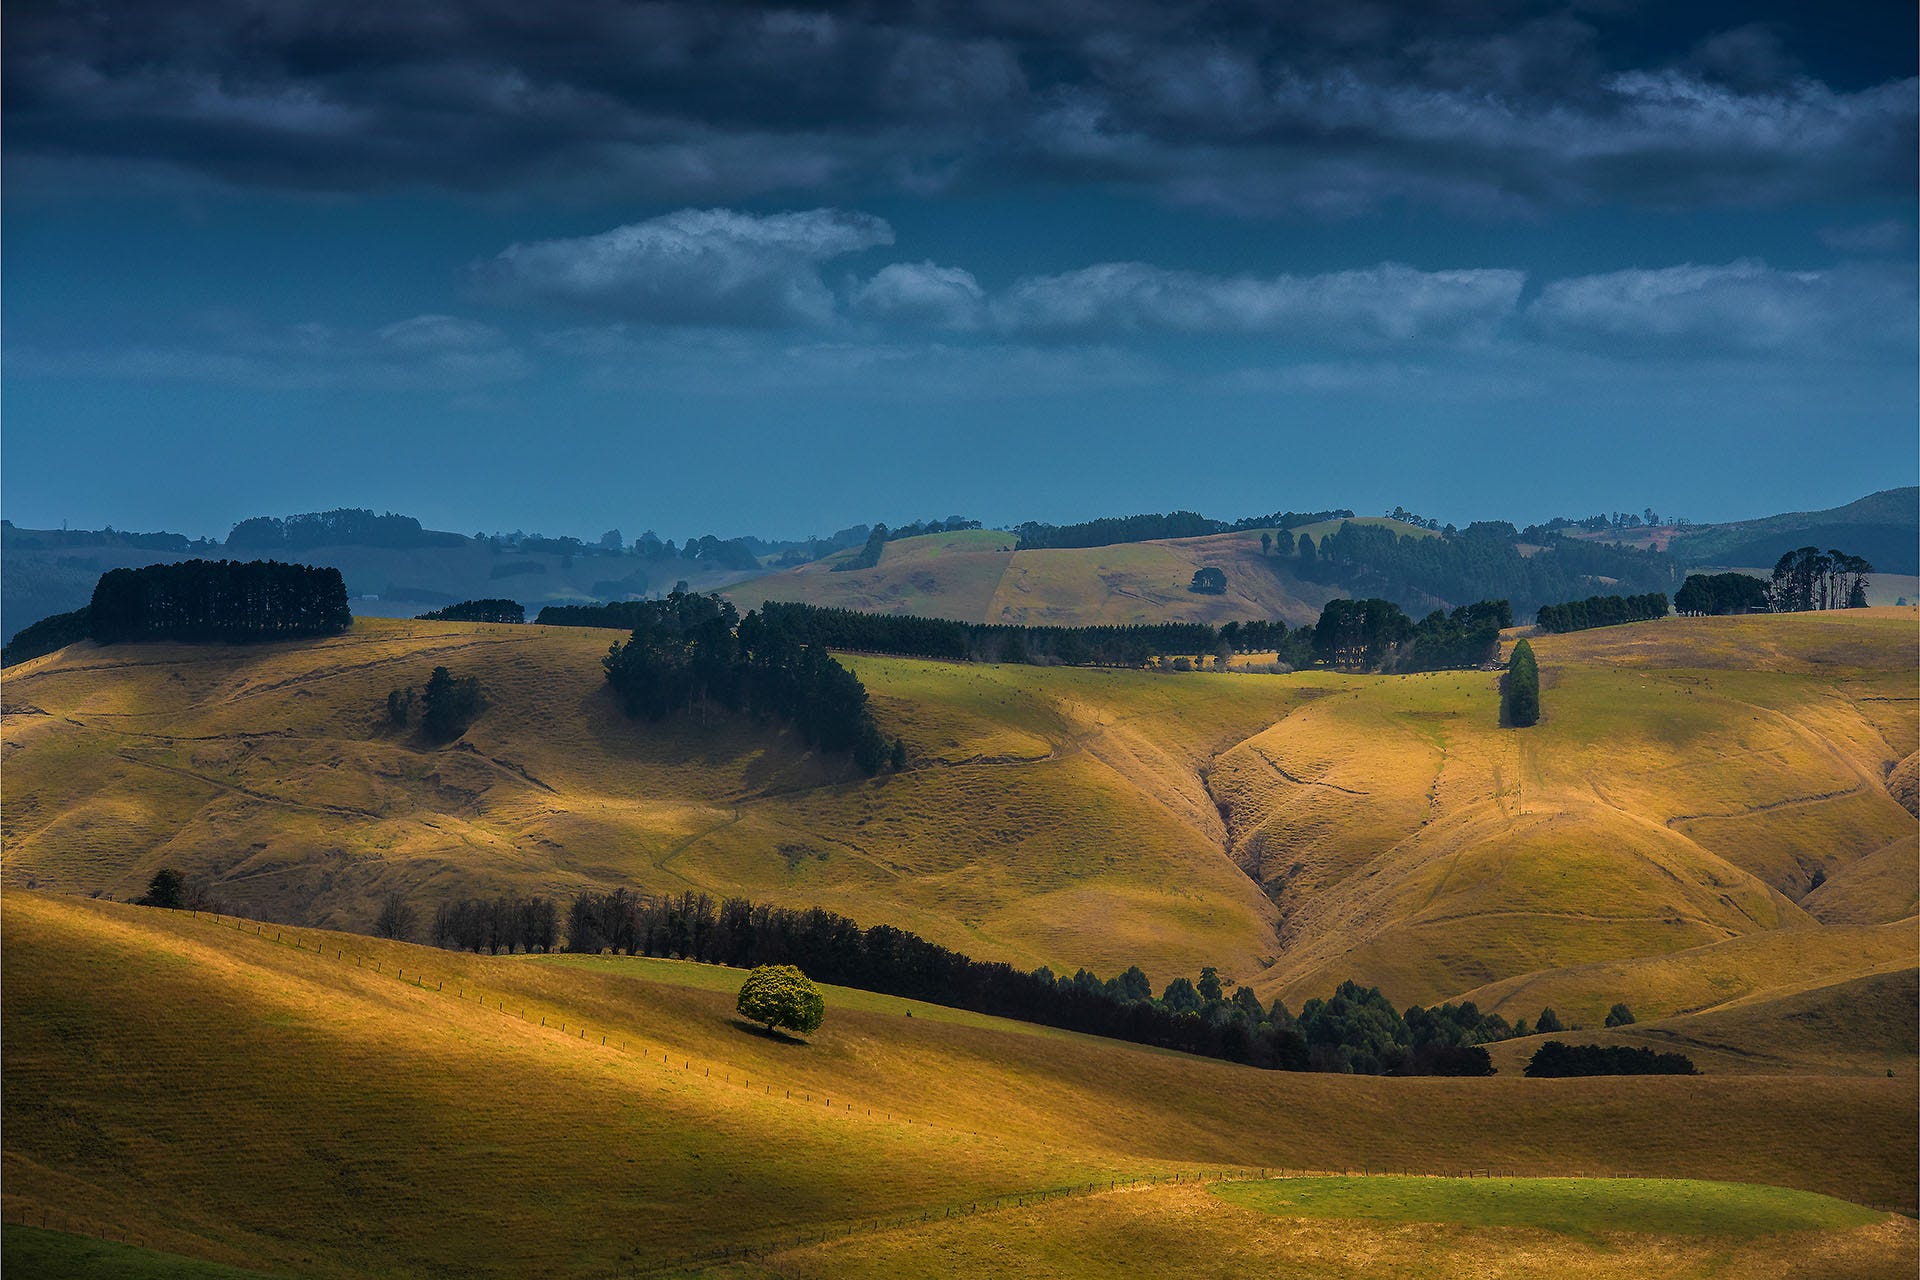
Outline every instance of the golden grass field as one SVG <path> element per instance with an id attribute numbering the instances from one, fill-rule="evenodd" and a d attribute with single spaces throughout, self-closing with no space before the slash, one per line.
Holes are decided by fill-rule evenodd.
<path id="1" fill-rule="evenodd" d="M 906 538 L 888 544 L 877 566 L 835 573 L 834 566 L 851 553 L 726 587 L 722 592 L 744 609 L 772 600 L 980 622 L 1075 626 L 1177 621 L 1220 623 L 1235 619 L 1284 619 L 1290 626 L 1311 623 L 1338 590 L 1295 578 L 1285 557 L 1262 556 L 1259 530 L 1080 549 L 1014 550 L 1015 534 L 982 530 Z M 1218 567 L 1228 575 L 1228 592 L 1217 597 L 1187 590 L 1196 569 Z M 1331 533 L 1339 521 L 1308 526 L 1316 538 Z M 1393 523 L 1367 517 L 1359 524 Z"/>
<path id="2" fill-rule="evenodd" d="M 805 1044 L 766 1038 L 731 1015 L 740 972 L 665 960 L 468 956 L 349 935 L 250 924 L 14 890 L 5 903 L 4 1140 L 0 1206 L 7 1220 L 283 1276 L 901 1275 L 1123 1275 L 1150 1256 L 1165 1275 L 1293 1274 L 1900 1275 L 1920 1264 L 1915 1224 L 1879 1208 L 1913 1208 L 1917 1113 L 1911 1079 L 1763 1076 L 1568 1080 L 1408 1080 L 1268 1073 L 829 987 L 827 1024 Z M 1496 1174 L 1512 1182 L 1407 1180 L 1391 1174 Z M 1303 1169 L 1357 1176 L 1271 1182 L 1268 1173 Z M 18 1247 L 58 1251 L 38 1232 Z"/>
<path id="3" fill-rule="evenodd" d="M 1206 965 L 1295 1006 L 1352 975 L 1403 1004 L 1469 996 L 1515 1019 L 1548 1005 L 1590 1027 L 1615 1000 L 1674 1025 L 1739 1005 L 1714 1062 L 1772 1069 L 1913 1070 L 1913 1045 L 1792 1039 L 1783 1020 L 1815 1016 L 1791 1001 L 1820 988 L 1828 1020 L 1880 989 L 1867 980 L 1914 970 L 1920 846 L 1911 779 L 1920 730 L 1910 611 L 1874 610 L 1822 615 L 1671 620 L 1538 639 L 1545 719 L 1521 733 L 1498 727 L 1495 675 L 1175 674 L 852 658 L 884 730 L 907 741 L 909 769 L 869 781 L 744 721 L 637 724 L 619 715 L 597 670 L 611 631 L 365 620 L 334 640 L 269 646 L 80 646 L 10 669 L 5 684 L 4 886 L 133 898 L 163 864 L 205 879 L 237 911 L 362 930 L 389 888 L 421 902 L 508 889 L 568 896 L 586 885 L 735 893 L 895 924 L 979 957 L 1109 974 L 1137 962 L 1157 985 Z M 437 750 L 383 723 L 385 691 L 423 682 L 435 663 L 481 677 L 490 707 L 460 741 Z"/>

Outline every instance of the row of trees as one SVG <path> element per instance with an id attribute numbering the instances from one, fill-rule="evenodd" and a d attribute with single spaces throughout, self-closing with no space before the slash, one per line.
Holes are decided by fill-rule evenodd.
<path id="1" fill-rule="evenodd" d="M 1158 997 L 1138 965 L 1104 982 L 1085 968 L 1066 978 L 1044 968 L 1028 973 L 1002 963 L 977 961 L 890 926 L 866 928 L 822 908 L 793 909 L 691 893 L 652 898 L 620 890 L 580 893 L 566 913 L 569 951 L 681 957 L 743 968 L 791 964 L 817 980 L 1272 1068 L 1402 1074 L 1492 1074 L 1483 1044 L 1532 1031 L 1466 1004 L 1396 1010 L 1379 991 L 1344 982 L 1330 999 L 1309 1001 L 1296 1019 L 1279 1000 L 1267 1006 L 1244 984 L 1230 992 L 1214 968 L 1169 982 Z"/>
<path id="2" fill-rule="evenodd" d="M 444 902 L 437 908 L 431 927 L 431 943 L 438 947 L 488 953 L 551 952 L 559 945 L 559 911 L 554 899 L 542 896 L 503 895 L 492 898 L 476 898 Z"/>
<path id="3" fill-rule="evenodd" d="M 345 630 L 352 622 L 344 581 L 338 569 L 266 561 L 192 560 L 108 571 L 99 579 L 88 608 L 88 636 L 101 643 L 162 639 L 244 641 L 331 634 Z"/>
<path id="4" fill-rule="evenodd" d="M 505 598 L 484 598 L 464 601 L 416 615 L 417 620 L 522 624 L 525 620 L 524 606 L 518 601 Z"/>
<path id="5" fill-rule="evenodd" d="M 229 549 L 266 550 L 303 550 L 318 547 L 347 545 L 392 548 L 457 545 L 465 541 L 458 535 L 426 532 L 417 518 L 390 513 L 376 514 L 369 509 L 341 509 L 324 512 L 299 514 L 282 519 L 264 516 L 247 519 L 234 526 L 225 543 Z"/>
<path id="6" fill-rule="evenodd" d="M 1524 1070 L 1525 1076 L 1539 1078 L 1560 1078 L 1605 1075 L 1699 1075 L 1690 1058 L 1678 1053 L 1660 1053 L 1648 1048 L 1591 1044 L 1570 1045 L 1559 1041 L 1547 1041 L 1534 1053 Z"/>
<path id="7" fill-rule="evenodd" d="M 628 714 L 657 720 L 681 711 L 748 711 L 758 716 L 777 715 L 792 722 L 805 742 L 828 752 L 850 752 L 862 770 L 872 775 L 888 762 L 889 751 L 870 715 L 865 688 L 818 643 L 809 642 L 776 613 L 739 615 L 732 604 L 716 596 L 675 592 L 662 601 L 633 602 L 624 608 L 637 618 L 627 642 L 612 645 L 602 665 Z M 896 742 L 891 756 L 903 764 L 904 745 Z"/>
<path id="8" fill-rule="evenodd" d="M 1673 598 L 1674 611 L 1684 616 L 1718 616 L 1768 611 L 1770 605 L 1768 583 L 1745 573 L 1728 572 L 1710 575 L 1689 574 Z"/>
<path id="9" fill-rule="evenodd" d="M 1355 515 L 1349 508 L 1305 513 L 1285 511 L 1228 522 L 1211 519 L 1189 510 L 1098 519 L 1064 526 L 1030 521 L 1017 526 L 1018 541 L 1015 549 L 1085 548 L 1166 539 L 1206 536 L 1220 533 L 1258 529 L 1287 529 Z"/>
<path id="10" fill-rule="evenodd" d="M 841 649 L 946 659 L 1037 664 L 1139 666 L 1160 654 L 1215 652 L 1226 631 L 1203 624 L 1162 624 L 1071 628 L 969 623 L 906 615 L 889 615 L 768 601 L 761 611 L 768 624 L 786 631 L 806 643 Z M 1230 624 L 1239 647 L 1256 648 L 1286 634 L 1283 622 Z"/>
<path id="11" fill-rule="evenodd" d="M 1783 554 L 1774 567 L 1769 588 L 1770 607 L 1776 612 L 1789 612 L 1866 607 L 1866 581 L 1875 570 L 1866 559 L 1837 550 L 1821 551 L 1812 545 Z"/>
<path id="12" fill-rule="evenodd" d="M 1664 592 L 1656 592 L 1630 596 L 1600 595 L 1562 604 L 1544 605 L 1538 610 L 1536 624 L 1540 630 L 1550 633 L 1562 633 L 1613 625 L 1663 618 L 1669 614 L 1669 600 Z"/>

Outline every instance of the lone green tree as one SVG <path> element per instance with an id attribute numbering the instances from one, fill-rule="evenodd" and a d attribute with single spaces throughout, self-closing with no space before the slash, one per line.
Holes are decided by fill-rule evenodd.
<path id="1" fill-rule="evenodd" d="M 1636 1020 L 1629 1007 L 1624 1003 L 1615 1003 L 1611 1008 L 1605 1018 L 1604 1025 L 1609 1028 L 1633 1024 Z"/>
<path id="2" fill-rule="evenodd" d="M 764 1025 L 770 1031 L 777 1027 L 805 1035 L 818 1029 L 824 1018 L 824 998 L 816 986 L 796 967 L 789 965 L 762 965 L 751 972 L 740 990 L 736 1006 L 739 1013 L 750 1021 Z"/>
<path id="3" fill-rule="evenodd" d="M 1526 727 L 1536 724 L 1540 716 L 1538 667 L 1529 643 L 1523 639 L 1517 642 L 1511 656 L 1504 683 L 1504 708 L 1508 725 L 1514 727 Z"/>
<path id="4" fill-rule="evenodd" d="M 137 904 L 169 909 L 179 909 L 183 907 L 186 896 L 185 880 L 179 871 L 171 868 L 162 868 L 151 879 L 146 893 Z"/>

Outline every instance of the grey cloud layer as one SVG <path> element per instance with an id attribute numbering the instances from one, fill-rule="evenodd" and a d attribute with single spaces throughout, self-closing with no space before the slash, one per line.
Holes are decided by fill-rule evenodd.
<path id="1" fill-rule="evenodd" d="M 820 262 L 893 242 L 892 229 L 883 221 L 865 214 L 828 210 L 757 216 L 716 209 L 680 211 L 592 236 L 512 245 L 492 260 L 475 266 L 474 281 L 482 295 L 501 301 L 538 301 L 657 323 L 780 327 L 787 324 L 823 323 L 832 318 L 836 300 L 817 274 Z"/>
<path id="2" fill-rule="evenodd" d="M 1771 28 L 1672 32 L 1662 48 L 1608 55 L 1607 19 L 1509 3 L 1284 5 L 1019 3 L 840 4 L 809 11 L 685 0 L 653 4 L 373 3 L 369 0 L 194 0 L 166 5 L 100 0 L 10 13 L 4 53 L 4 134 L 12 155 L 152 161 L 244 184 L 354 192 L 430 186 L 464 190 L 550 188 L 665 200 L 723 199 L 770 191 L 824 191 L 883 185 L 914 191 L 1035 179 L 1131 184 L 1178 199 L 1259 212 L 1286 207 L 1350 214 L 1396 198 L 1492 209 L 1611 199 L 1675 203 L 1911 191 L 1916 137 L 1913 78 L 1904 70 L 1842 86 L 1807 75 Z"/>
<path id="3" fill-rule="evenodd" d="M 914 331 L 1033 340 L 1114 340 L 1172 334 L 1240 336 L 1296 348 L 1380 349 L 1404 344 L 1460 345 L 1524 339 L 1578 348 L 1705 354 L 1881 349 L 1910 332 L 1913 288 L 1907 277 L 1847 264 L 1825 271 L 1780 271 L 1754 260 L 1630 270 L 1546 281 L 1527 303 L 1527 274 L 1506 267 L 1427 271 L 1396 263 L 1308 275 L 1215 275 L 1132 262 L 1101 263 L 1059 273 L 1023 277 L 992 291 L 963 267 L 925 261 L 892 263 L 835 289 L 822 278 L 822 266 L 836 259 L 893 244 L 892 227 L 871 215 L 830 209 L 768 215 L 688 209 L 592 236 L 515 245 L 471 269 L 482 298 L 498 303 L 527 303 L 656 328 L 833 329 L 857 324 L 882 333 Z"/>

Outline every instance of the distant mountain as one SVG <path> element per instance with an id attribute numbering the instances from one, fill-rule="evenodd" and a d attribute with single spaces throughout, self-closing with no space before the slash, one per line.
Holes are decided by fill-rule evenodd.
<path id="1" fill-rule="evenodd" d="M 1771 567 L 1783 553 L 1808 545 L 1839 549 L 1867 558 L 1880 573 L 1920 575 L 1920 488 L 1909 487 L 1881 491 L 1835 509 L 1790 513 L 1753 520 L 1706 526 L 1675 535 L 1667 550 L 1685 566 Z"/>

